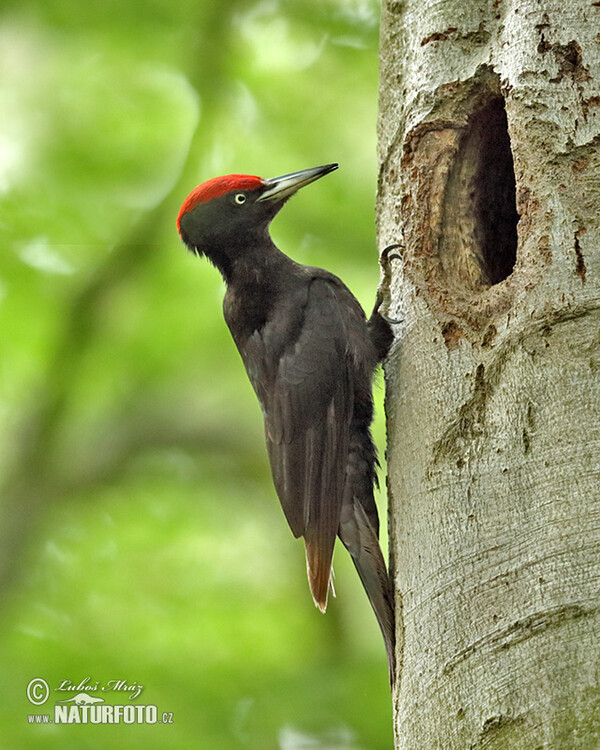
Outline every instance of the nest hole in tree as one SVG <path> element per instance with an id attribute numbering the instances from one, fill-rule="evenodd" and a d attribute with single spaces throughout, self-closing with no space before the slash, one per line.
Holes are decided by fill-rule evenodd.
<path id="1" fill-rule="evenodd" d="M 456 154 L 448 173 L 443 200 L 440 251 L 440 258 L 446 279 L 455 287 L 476 291 L 499 283 L 511 274 L 516 260 L 518 215 L 516 207 L 516 182 L 504 101 L 501 96 L 494 96 L 471 115 L 460 138 Z"/>

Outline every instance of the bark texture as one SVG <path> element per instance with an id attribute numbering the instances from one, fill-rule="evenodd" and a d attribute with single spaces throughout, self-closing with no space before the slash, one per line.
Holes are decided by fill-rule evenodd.
<path id="1" fill-rule="evenodd" d="M 385 0 L 382 7 L 379 148 L 378 228 L 380 247 L 402 243 L 385 257 L 383 285 L 398 338 L 386 367 L 391 548 L 397 600 L 398 677 L 394 696 L 397 749 L 440 748 L 600 748 L 600 86 L 600 2 L 577 0 L 405 0 Z"/>

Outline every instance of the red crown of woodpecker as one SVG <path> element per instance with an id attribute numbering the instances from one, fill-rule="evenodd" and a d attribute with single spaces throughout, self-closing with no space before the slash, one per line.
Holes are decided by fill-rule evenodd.
<path id="1" fill-rule="evenodd" d="M 262 178 L 252 175 L 246 175 L 235 174 L 212 178 L 193 189 L 182 204 L 176 223 L 177 228 L 180 233 L 180 223 L 184 214 L 192 210 L 197 206 L 219 197 L 233 190 L 251 190 L 262 186 L 266 183 Z"/>

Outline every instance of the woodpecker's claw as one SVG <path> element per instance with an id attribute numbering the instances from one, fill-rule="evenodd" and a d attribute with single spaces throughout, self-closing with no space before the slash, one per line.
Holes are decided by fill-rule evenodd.
<path id="1" fill-rule="evenodd" d="M 388 261 L 395 258 L 401 261 L 402 257 L 399 253 L 395 253 L 390 256 L 390 251 L 399 248 L 403 248 L 403 245 L 400 243 L 394 243 L 385 247 L 382 251 L 381 255 L 381 259 L 386 262 L 390 262 Z"/>
<path id="2" fill-rule="evenodd" d="M 399 318 L 392 318 L 385 313 L 381 312 L 380 308 L 384 301 L 384 296 L 382 291 L 378 289 L 376 296 L 376 300 L 374 308 L 373 313 L 378 315 L 387 323 L 391 325 L 396 324 L 401 324 L 405 319 Z"/>
<path id="3" fill-rule="evenodd" d="M 403 319 L 396 319 L 392 318 L 379 310 L 384 300 L 383 291 L 380 286 L 377 291 L 375 305 L 373 313 L 379 315 L 384 321 L 390 325 L 403 323 Z M 388 245 L 382 250 L 379 263 L 388 264 L 391 259 L 395 259 L 402 260 L 402 256 L 398 253 L 393 253 L 390 255 L 391 250 L 404 247 L 401 243 L 394 243 L 389 245 Z M 389 272 L 388 268 L 384 268 L 384 278 L 389 281 Z"/>

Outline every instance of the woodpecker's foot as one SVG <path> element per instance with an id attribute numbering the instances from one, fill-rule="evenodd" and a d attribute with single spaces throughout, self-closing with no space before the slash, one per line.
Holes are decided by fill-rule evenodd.
<path id="1" fill-rule="evenodd" d="M 383 278 L 377 290 L 375 305 L 372 313 L 371 320 L 378 316 L 389 325 L 403 323 L 402 319 L 395 319 L 390 317 L 385 313 L 380 310 L 385 300 L 385 293 L 389 291 L 391 278 L 390 260 L 395 259 L 402 260 L 400 253 L 391 253 L 392 250 L 403 247 L 402 243 L 394 243 L 385 247 L 382 252 L 380 258 L 380 264 L 383 270 Z"/>

